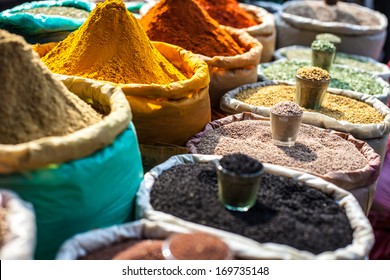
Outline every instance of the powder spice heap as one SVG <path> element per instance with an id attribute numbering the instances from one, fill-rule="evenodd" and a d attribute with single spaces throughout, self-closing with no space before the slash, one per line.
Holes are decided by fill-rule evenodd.
<path id="1" fill-rule="evenodd" d="M 153 186 L 150 194 L 152 207 L 157 211 L 161 211 L 191 222 L 235 233 L 262 243 L 270 242 L 289 245 L 300 250 L 306 250 L 316 254 L 326 251 L 332 251 L 351 244 L 353 231 L 344 210 L 331 198 L 320 191 L 302 184 L 291 178 L 264 173 L 255 204 L 248 212 L 228 211 L 218 199 L 217 175 L 214 164 L 197 163 L 177 165 L 163 172 L 157 179 Z"/>
<path id="2" fill-rule="evenodd" d="M 355 124 L 376 124 L 381 122 L 384 120 L 384 116 L 379 113 L 375 108 L 364 102 L 344 96 L 333 94 L 328 92 L 324 100 L 320 109 L 314 110 L 302 108 L 304 111 L 317 112 L 336 119 L 337 120 L 343 120 Z M 264 87 L 249 89 L 244 91 L 235 96 L 236 99 L 251 105 L 258 106 L 272 107 L 279 102 L 286 101 L 294 101 L 296 91 L 295 86 L 281 85 L 273 85 Z"/>
<path id="3" fill-rule="evenodd" d="M 297 75 L 299 77 L 307 80 L 316 81 L 325 81 L 330 80 L 331 76 L 330 78 L 329 72 L 318 67 L 303 67 L 299 69 L 298 68 Z"/>
<path id="4" fill-rule="evenodd" d="M 63 84 L 55 79 L 52 73 L 43 65 L 38 56 L 21 37 L 0 30 L 0 64 L 5 71 L 0 71 L 0 95 L 3 100 L 0 104 L 0 144 L 17 144 L 39 139 L 46 136 L 63 136 L 89 126 L 100 121 L 102 117 L 87 104 L 75 95 L 67 90 Z"/>
<path id="5" fill-rule="evenodd" d="M 284 101 L 276 104 L 271 108 L 271 112 L 274 114 L 280 115 L 283 116 L 301 116 L 303 113 L 303 111 L 299 105 L 293 102 L 289 101 Z"/>
<path id="6" fill-rule="evenodd" d="M 229 249 L 227 245 L 217 237 L 206 233 L 202 233 L 198 233 L 186 234 L 176 234 L 171 237 L 169 245 L 169 250 L 173 258 L 177 260 L 223 260 L 229 258 Z"/>
<path id="7" fill-rule="evenodd" d="M 127 84 L 131 83 L 148 84 L 167 84 L 187 78 L 167 60 L 151 43 L 138 21 L 126 8 L 122 0 L 107 0 L 106 2 L 97 4 L 96 8 L 91 12 L 87 20 L 80 28 L 69 35 L 65 40 L 61 42 L 41 59 L 55 73 L 78 76 L 117 83 Z"/>
<path id="8" fill-rule="evenodd" d="M 197 147 L 197 153 L 202 154 L 207 154 L 226 155 L 232 153 L 244 153 L 262 162 L 301 169 L 309 172 L 323 175 L 333 171 L 356 171 L 366 166 L 369 162 L 352 143 L 338 136 L 311 126 L 305 125 L 301 125 L 297 141 L 293 147 L 287 147 L 275 146 L 272 142 L 270 123 L 268 121 L 252 120 L 247 120 L 243 121 L 237 121 L 206 132 L 201 139 Z"/>
<path id="9" fill-rule="evenodd" d="M 260 162 L 253 158 L 241 153 L 232 153 L 234 154 L 225 155 L 219 162 L 222 167 L 231 172 L 238 175 L 256 173 L 263 169 L 263 165 Z"/>
<path id="10" fill-rule="evenodd" d="M 51 15 L 57 16 L 61 16 L 73 18 L 87 18 L 89 14 L 89 12 L 85 10 L 77 8 L 72 7 L 60 6 L 53 6 L 49 7 L 39 7 L 35 8 L 27 9 L 17 12 L 18 13 L 22 13 L 39 14 L 53 16 Z"/>
<path id="11" fill-rule="evenodd" d="M 260 24 L 262 22 L 257 22 L 254 17 L 248 12 L 244 9 L 239 6 L 238 1 L 234 0 L 196 0 L 204 10 L 206 10 L 209 15 L 221 24 L 237 28 L 245 28 Z"/>
<path id="12" fill-rule="evenodd" d="M 245 52 L 232 37 L 228 32 L 220 27 L 217 21 L 213 20 L 194 0 L 184 0 L 180 1 L 174 0 L 161 0 L 149 10 L 147 14 L 141 18 L 140 22 L 151 40 L 166 42 L 179 46 L 194 53 L 204 55 L 209 57 L 218 56 L 233 56 Z"/>
<path id="13" fill-rule="evenodd" d="M 148 240 L 130 239 L 120 243 L 109 246 L 102 249 L 91 252 L 84 256 L 79 258 L 81 260 L 164 260 L 162 253 L 162 240 Z"/>

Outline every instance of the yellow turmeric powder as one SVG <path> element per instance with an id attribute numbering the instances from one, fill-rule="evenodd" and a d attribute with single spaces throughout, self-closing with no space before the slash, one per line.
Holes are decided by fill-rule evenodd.
<path id="1" fill-rule="evenodd" d="M 169 62 L 152 44 L 136 18 L 128 11 L 121 0 L 108 0 L 103 3 L 99 3 L 82 26 L 67 37 L 41 59 L 53 72 L 68 75 L 80 76 L 93 79 L 125 84 L 131 83 L 150 84 L 154 83 L 164 84 L 187 79 L 184 75 Z"/>

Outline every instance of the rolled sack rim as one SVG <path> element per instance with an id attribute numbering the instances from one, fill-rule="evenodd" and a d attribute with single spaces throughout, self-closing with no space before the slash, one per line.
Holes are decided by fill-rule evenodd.
<path id="1" fill-rule="evenodd" d="M 266 243 L 261 243 L 247 237 L 237 234 L 219 229 L 206 226 L 187 221 L 167 213 L 155 210 L 150 203 L 150 193 L 154 183 L 161 174 L 170 167 L 183 164 L 213 161 L 222 157 L 217 155 L 209 155 L 193 154 L 191 155 L 182 155 L 174 156 L 154 168 L 145 174 L 144 178 L 137 193 L 137 200 L 144 205 L 138 204 L 140 218 L 146 218 L 153 221 L 158 221 L 194 231 L 200 230 L 216 234 L 225 240 L 229 245 L 234 247 L 236 255 L 252 258 L 259 258 L 306 259 L 354 259 L 366 257 L 374 244 L 374 237 L 373 230 L 369 222 L 357 200 L 352 194 L 331 183 L 317 176 L 304 172 L 286 167 L 264 163 L 265 171 L 276 175 L 286 176 L 304 183 L 310 187 L 317 189 L 331 196 L 342 207 L 346 210 L 346 214 L 353 230 L 353 239 L 351 244 L 333 251 L 326 251 L 316 255 L 310 252 L 301 250 L 288 245 L 268 242 Z"/>
<path id="2" fill-rule="evenodd" d="M 352 91 L 344 90 L 333 88 L 328 88 L 328 92 L 336 95 L 340 95 L 354 99 L 365 103 L 371 106 L 379 113 L 384 116 L 384 120 L 379 123 L 373 124 L 356 124 L 343 120 L 339 120 L 317 112 L 310 112 L 304 111 L 303 116 L 303 123 L 325 128 L 326 129 L 333 129 L 345 133 L 349 133 L 358 138 L 367 139 L 377 138 L 386 136 L 390 131 L 390 109 L 382 102 L 375 97 L 367 94 L 363 94 Z M 296 85 L 292 82 L 278 81 L 263 81 L 238 87 L 226 93 L 221 99 L 221 109 L 226 112 L 235 114 L 247 111 L 266 117 L 269 117 L 271 107 L 250 105 L 235 98 L 236 96 L 243 91 L 248 89 L 264 87 L 274 85 Z"/>
<path id="3" fill-rule="evenodd" d="M 79 159 L 90 155 L 114 142 L 118 135 L 122 133 L 129 125 L 132 119 L 130 107 L 121 89 L 107 84 L 97 83 L 93 80 L 85 82 L 85 78 L 80 84 L 80 78 L 56 74 L 56 78 L 65 84 L 68 89 L 82 99 L 80 96 L 86 97 L 95 100 L 99 99 L 108 104 L 111 110 L 110 113 L 97 123 L 69 134 L 62 136 L 50 136 L 24 143 L 14 145 L 0 144 L 0 174 L 5 174 L 32 170 L 45 167 L 51 164 L 60 164 L 67 161 Z M 70 89 L 74 88 L 75 92 Z"/>
<path id="4" fill-rule="evenodd" d="M 261 57 L 263 49 L 263 45 L 259 41 L 244 30 L 226 26 L 220 24 L 220 27 L 226 30 L 241 47 L 245 47 L 247 51 L 242 54 L 238 54 L 234 56 L 219 56 L 209 57 L 204 55 L 196 54 L 210 66 L 208 67 L 215 67 L 227 69 L 244 68 L 246 67 L 257 66 L 260 62 Z"/>
<path id="5" fill-rule="evenodd" d="M 246 28 L 242 28 L 242 30 L 244 30 L 250 34 L 252 36 L 269 36 L 276 32 L 275 27 L 275 20 L 274 15 L 268 12 L 268 11 L 261 7 L 249 4 L 241 3 L 238 5 L 255 16 L 256 18 L 261 20 L 261 23 L 257 25 L 251 26 Z"/>
<path id="6" fill-rule="evenodd" d="M 358 140 L 351 135 L 329 129 L 325 129 L 313 126 L 315 129 L 321 130 L 325 130 L 329 133 L 334 134 L 353 144 L 367 160 L 367 164 L 362 168 L 351 171 L 331 171 L 324 174 L 319 174 L 309 170 L 288 166 L 288 168 L 308 173 L 321 178 L 327 181 L 335 184 L 347 190 L 349 190 L 369 185 L 375 181 L 379 176 L 381 164 L 380 155 L 375 152 L 367 143 L 361 140 Z M 209 131 L 237 121 L 252 120 L 258 120 L 269 121 L 269 118 L 264 117 L 250 112 L 244 112 L 210 122 L 205 126 L 204 130 L 196 134 L 187 141 L 186 146 L 191 154 L 198 154 L 197 147 L 204 135 Z M 302 124 L 302 126 L 312 126 L 308 124 Z"/>
<path id="7" fill-rule="evenodd" d="M 337 6 L 338 5 L 343 5 L 347 10 L 351 5 L 360 10 L 373 14 L 377 17 L 379 21 L 379 25 L 375 26 L 363 26 L 345 23 L 337 22 L 325 22 L 315 19 L 307 18 L 285 12 L 286 8 L 290 6 L 299 5 L 301 2 L 287 2 L 283 4 L 281 9 L 278 14 L 281 18 L 291 25 L 301 29 L 312 31 L 326 31 L 327 33 L 351 35 L 367 35 L 374 34 L 382 32 L 387 32 L 386 29 L 388 24 L 388 20 L 386 16 L 381 13 L 362 6 L 357 4 L 352 3 L 348 3 L 338 2 Z M 317 2 L 315 1 L 308 1 L 311 2 Z"/>

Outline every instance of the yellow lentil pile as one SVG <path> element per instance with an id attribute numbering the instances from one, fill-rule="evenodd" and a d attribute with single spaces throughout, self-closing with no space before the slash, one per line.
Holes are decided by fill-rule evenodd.
<path id="1" fill-rule="evenodd" d="M 339 120 L 344 120 L 356 124 L 371 124 L 383 121 L 384 117 L 373 107 L 363 102 L 344 96 L 328 93 L 321 108 L 317 110 L 314 110 L 302 108 L 304 111 L 317 112 Z M 295 86 L 281 85 L 272 85 L 263 87 L 251 89 L 242 92 L 235 97 L 238 100 L 248 104 L 256 106 L 271 107 L 279 102 L 286 101 L 295 101 Z"/>
<path id="2" fill-rule="evenodd" d="M 299 69 L 298 68 L 297 75 L 301 78 L 313 81 L 325 81 L 330 80 L 331 76 L 330 78 L 329 72 L 318 67 L 313 67 L 309 66 L 311 67 L 303 67 Z"/>

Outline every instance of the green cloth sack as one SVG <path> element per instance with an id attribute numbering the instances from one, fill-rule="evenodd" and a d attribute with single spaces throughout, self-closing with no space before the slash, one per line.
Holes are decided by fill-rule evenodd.
<path id="1" fill-rule="evenodd" d="M 0 13 L 0 29 L 4 29 L 17 34 L 25 36 L 28 42 L 32 43 L 34 38 L 29 38 L 29 36 L 41 36 L 50 33 L 64 33 L 64 36 L 77 29 L 83 24 L 86 19 L 85 17 L 80 19 L 61 16 L 36 14 L 38 15 L 26 13 L 21 13 L 23 10 L 42 7 L 63 6 L 77 8 L 85 10 L 89 12 L 92 10 L 92 4 L 86 1 L 76 0 L 59 0 L 55 1 L 42 1 L 27 3 L 20 5 L 8 10 L 6 10 Z"/>
<path id="2" fill-rule="evenodd" d="M 53 259 L 63 241 L 78 233 L 122 223 L 133 219 L 133 210 L 134 198 L 143 177 L 143 173 L 140 154 L 135 129 L 132 122 L 126 130 L 119 135 L 113 143 L 87 157 L 56 165 L 50 165 L 45 168 L 18 173 L 0 175 L 0 186 L 18 193 L 21 198 L 32 203 L 36 212 L 37 228 L 37 248 L 35 254 L 35 259 Z"/>

